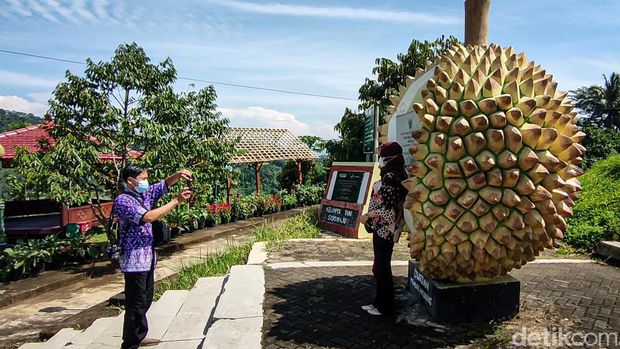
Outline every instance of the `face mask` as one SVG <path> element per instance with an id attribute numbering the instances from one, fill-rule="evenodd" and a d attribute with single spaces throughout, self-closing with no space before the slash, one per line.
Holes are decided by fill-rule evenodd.
<path id="1" fill-rule="evenodd" d="M 379 159 L 379 166 L 381 167 L 385 167 L 385 164 L 394 158 L 396 156 L 392 156 L 387 158 L 381 157 Z"/>
<path id="2" fill-rule="evenodd" d="M 149 185 L 148 180 L 143 180 L 138 182 L 138 186 L 135 187 L 136 192 L 141 193 L 141 194 L 147 191 L 149 187 Z"/>

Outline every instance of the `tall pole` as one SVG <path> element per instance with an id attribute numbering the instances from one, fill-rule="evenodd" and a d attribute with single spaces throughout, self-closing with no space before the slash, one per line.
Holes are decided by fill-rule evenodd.
<path id="1" fill-rule="evenodd" d="M 465 45 L 478 45 L 483 46 L 488 45 L 488 18 L 491 0 L 465 0 Z"/>

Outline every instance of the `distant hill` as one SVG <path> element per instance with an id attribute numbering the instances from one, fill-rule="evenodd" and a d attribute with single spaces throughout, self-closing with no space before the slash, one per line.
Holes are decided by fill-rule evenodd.
<path id="1" fill-rule="evenodd" d="M 30 113 L 26 113 L 15 111 L 0 109 L 0 132 L 3 132 L 16 129 L 43 122 L 43 119 Z"/>

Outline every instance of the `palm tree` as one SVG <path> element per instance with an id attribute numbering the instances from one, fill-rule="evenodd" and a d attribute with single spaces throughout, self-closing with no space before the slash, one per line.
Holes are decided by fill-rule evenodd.
<path id="1" fill-rule="evenodd" d="M 620 130 L 620 75 L 616 73 L 612 73 L 608 79 L 604 74 L 604 86 L 595 85 L 587 87 L 582 87 L 574 91 L 571 91 L 571 95 L 574 101 L 575 106 L 588 116 L 583 120 L 584 124 L 588 124 L 603 128 L 612 129 L 618 131 Z"/>

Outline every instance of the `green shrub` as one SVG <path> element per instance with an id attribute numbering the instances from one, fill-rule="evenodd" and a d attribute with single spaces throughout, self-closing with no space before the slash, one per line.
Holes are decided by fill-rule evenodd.
<path id="1" fill-rule="evenodd" d="M 620 240 L 620 155 L 615 155 L 595 163 L 593 167 L 579 178 L 583 188 L 579 198 L 574 207 L 574 216 L 568 219 L 568 228 L 564 240 L 569 244 L 583 251 L 593 251 L 600 240 Z"/>

